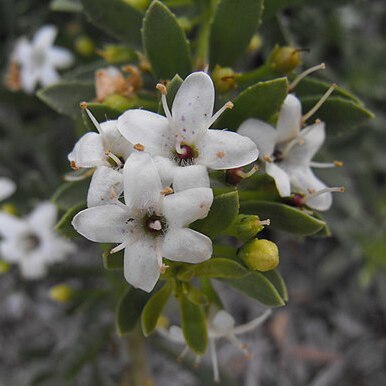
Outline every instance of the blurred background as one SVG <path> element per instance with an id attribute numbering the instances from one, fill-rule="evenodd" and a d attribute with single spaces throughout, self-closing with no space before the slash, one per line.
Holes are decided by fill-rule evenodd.
<path id="1" fill-rule="evenodd" d="M 244 337 L 254 356 L 248 361 L 227 342 L 220 342 L 218 353 L 222 371 L 222 385 L 271 386 L 370 386 L 386 384 L 386 161 L 385 153 L 386 143 L 386 5 L 384 0 L 352 1 L 335 0 L 315 1 L 288 0 L 285 7 L 282 1 L 269 0 L 258 37 L 261 44 L 252 55 L 254 65 L 262 64 L 276 43 L 310 49 L 303 56 L 304 69 L 324 61 L 328 68 L 317 76 L 346 88 L 363 101 L 376 116 L 372 121 L 355 129 L 338 132 L 327 126 L 327 142 L 322 151 L 322 158 L 343 160 L 344 168 L 321 175 L 329 186 L 345 186 L 347 193 L 334 195 L 334 206 L 325 216 L 334 236 L 324 239 L 314 237 L 300 238 L 283 233 L 274 234 L 281 251 L 280 270 L 289 288 L 289 304 L 277 310 L 263 328 Z M 79 252 L 64 266 L 55 266 L 44 281 L 28 282 L 21 280 L 17 268 L 2 274 L 0 280 L 0 386 L 69 385 L 125 385 L 125 372 L 138 371 L 143 385 L 209 385 L 213 383 L 210 365 L 206 359 L 197 369 L 188 362 L 177 363 L 176 357 L 181 347 L 175 347 L 156 337 L 146 342 L 146 364 L 130 359 L 124 343 L 115 333 L 114 309 L 119 291 L 123 286 L 121 274 L 102 270 L 99 248 L 81 241 Z M 67 156 L 82 128 L 71 120 L 54 112 L 33 95 L 8 91 L 3 85 L 0 89 L 0 174 L 17 182 L 18 190 L 11 200 L 22 214 L 28 212 L 38 200 L 50 198 L 61 181 L 64 173 L 69 171 Z M 81 12 L 63 12 L 63 5 L 77 1 L 1 0 L 0 5 L 0 66 L 4 78 L 15 39 L 22 35 L 31 35 L 40 25 L 52 23 L 60 28 L 57 44 L 75 51 L 78 63 L 91 71 L 82 73 L 82 79 L 92 76 L 94 69 L 106 64 L 96 51 L 112 40 L 89 24 Z M 217 283 L 225 302 L 239 324 L 259 315 L 259 306 Z M 68 304 L 55 303 L 49 296 L 49 288 L 58 283 L 67 283 L 83 295 Z M 134 339 L 129 349 L 135 353 L 136 347 Z M 69 71 L 65 76 L 79 76 Z"/>

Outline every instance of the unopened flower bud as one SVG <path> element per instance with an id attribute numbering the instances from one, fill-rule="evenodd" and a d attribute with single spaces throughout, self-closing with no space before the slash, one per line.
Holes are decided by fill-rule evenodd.
<path id="1" fill-rule="evenodd" d="M 0 274 L 3 274 L 9 271 L 11 267 L 11 265 L 3 260 L 0 260 Z"/>
<path id="2" fill-rule="evenodd" d="M 74 46 L 76 52 L 80 55 L 84 57 L 88 57 L 92 56 L 95 52 L 95 46 L 94 41 L 87 36 L 80 36 L 80 37 L 76 39 Z"/>
<path id="3" fill-rule="evenodd" d="M 13 205 L 8 203 L 1 205 L 1 211 L 6 213 L 10 215 L 17 215 L 17 208 Z"/>
<path id="4" fill-rule="evenodd" d="M 67 285 L 63 284 L 59 284 L 50 288 L 49 293 L 50 298 L 55 301 L 59 303 L 65 303 L 71 300 L 73 296 L 73 289 Z"/>
<path id="5" fill-rule="evenodd" d="M 269 271 L 276 268 L 279 263 L 279 252 L 276 244 L 268 240 L 264 239 L 254 239 L 243 246 L 241 250 L 239 255 L 246 265 L 252 270 L 263 271 L 261 272 Z"/>
<path id="6" fill-rule="evenodd" d="M 125 63 L 129 62 L 133 60 L 135 56 L 135 53 L 130 49 L 124 46 L 116 45 L 106 45 L 103 50 L 98 50 L 98 54 L 104 58 L 108 63 L 113 64 Z"/>
<path id="7" fill-rule="evenodd" d="M 258 233 L 262 231 L 264 227 L 268 223 L 264 222 L 261 222 L 258 216 L 254 215 L 249 215 L 239 214 L 227 230 L 227 234 L 231 235 L 237 238 L 242 241 L 247 241 L 254 237 Z"/>
<path id="8" fill-rule="evenodd" d="M 247 50 L 248 53 L 253 53 L 261 48 L 262 44 L 262 39 L 260 35 L 258 34 L 254 34 L 251 39 L 248 45 Z"/>
<path id="9" fill-rule="evenodd" d="M 281 47 L 277 45 L 273 50 L 270 55 L 268 59 L 268 63 L 272 70 L 281 75 L 291 73 L 295 69 L 301 64 L 301 59 L 300 50 L 289 46 L 285 46 Z"/>
<path id="10" fill-rule="evenodd" d="M 143 11 L 144 10 L 147 8 L 150 2 L 150 0 L 124 0 L 124 2 L 131 6 L 135 8 Z"/>
<path id="11" fill-rule="evenodd" d="M 225 93 L 232 89 L 236 87 L 236 81 L 240 74 L 235 73 L 233 69 L 229 67 L 221 67 L 217 65 L 216 66 L 212 74 L 212 78 L 217 91 L 220 93 Z"/>

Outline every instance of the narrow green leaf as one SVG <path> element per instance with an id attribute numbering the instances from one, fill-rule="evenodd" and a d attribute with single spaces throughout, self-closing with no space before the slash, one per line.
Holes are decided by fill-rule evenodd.
<path id="1" fill-rule="evenodd" d="M 86 209 L 86 205 L 83 203 L 76 205 L 66 211 L 55 226 L 55 229 L 58 233 L 67 238 L 71 238 L 72 239 L 79 236 L 79 235 L 75 230 L 71 224 L 72 220 L 77 213 L 84 209 Z"/>
<path id="2" fill-rule="evenodd" d="M 80 181 L 74 182 L 67 182 L 59 186 L 52 197 L 52 202 L 57 205 L 61 209 L 65 211 L 77 205 L 85 204 L 90 182 L 89 178 Z"/>
<path id="3" fill-rule="evenodd" d="M 176 74 L 171 81 L 167 83 L 166 88 L 167 86 L 167 95 L 166 97 L 168 104 L 169 107 L 172 106 L 175 96 L 179 88 L 183 82 L 183 79 L 177 74 Z M 165 115 L 162 104 L 160 101 L 158 111 L 159 114 Z"/>
<path id="4" fill-rule="evenodd" d="M 172 288 L 168 281 L 160 290 L 153 294 L 146 304 L 144 308 L 142 313 L 141 320 L 142 330 L 145 336 L 149 336 L 155 329 L 159 318 L 168 299 L 171 293 Z"/>
<path id="5" fill-rule="evenodd" d="M 117 306 L 116 313 L 116 327 L 119 335 L 124 335 L 131 331 L 135 326 L 141 315 L 143 309 L 151 294 L 146 292 L 139 289 L 136 289 L 130 286 L 125 292 L 119 301 Z"/>
<path id="6" fill-rule="evenodd" d="M 180 300 L 180 312 L 181 324 L 184 337 L 187 344 L 192 351 L 199 355 L 203 355 L 206 351 L 208 340 L 206 322 L 205 315 L 202 306 L 197 305 L 189 301 L 185 295 L 181 295 Z"/>
<path id="7" fill-rule="evenodd" d="M 285 204 L 280 203 L 255 200 L 257 201 L 243 201 L 241 207 L 241 212 L 248 214 L 256 214 L 261 218 L 269 218 L 271 221 L 270 227 L 276 229 L 292 233 L 306 236 L 315 234 L 325 226 L 325 222 L 311 216 L 305 212 Z"/>
<path id="8" fill-rule="evenodd" d="M 278 292 L 282 299 L 286 302 L 288 301 L 288 292 L 284 281 L 282 277 L 279 272 L 275 269 L 270 271 L 262 272 L 260 273 L 268 279 Z"/>
<path id="9" fill-rule="evenodd" d="M 69 81 L 65 83 L 61 82 L 39 90 L 36 94 L 38 98 L 54 110 L 61 114 L 67 115 L 73 118 L 76 118 L 80 116 L 80 102 L 91 100 L 95 97 L 95 88 L 93 83 L 86 83 L 79 81 Z"/>
<path id="10" fill-rule="evenodd" d="M 189 283 L 184 283 L 184 292 L 188 300 L 193 303 L 197 305 L 201 305 L 204 306 L 208 305 L 209 302 L 207 296 L 199 289 L 198 289 Z"/>
<path id="11" fill-rule="evenodd" d="M 196 221 L 191 226 L 191 228 L 212 238 L 216 236 L 226 229 L 233 222 L 239 211 L 239 203 L 237 190 L 232 192 L 223 194 L 215 197 L 209 212 L 208 216 L 204 219 Z"/>
<path id="12" fill-rule="evenodd" d="M 124 252 L 122 251 L 116 253 L 110 254 L 110 247 L 109 250 L 105 251 L 102 255 L 102 259 L 103 263 L 105 269 L 110 270 L 123 270 L 124 258 Z"/>
<path id="13" fill-rule="evenodd" d="M 98 27 L 103 29 L 108 33 L 123 42 L 137 49 L 141 49 L 141 34 L 140 30 L 142 24 L 143 14 L 135 8 L 123 1 L 119 0 L 81 0 L 84 12 L 92 23 Z"/>
<path id="14" fill-rule="evenodd" d="M 157 79 L 171 79 L 177 74 L 184 78 L 191 72 L 192 68 L 190 54 L 189 45 L 184 32 L 178 23 L 176 18 L 166 6 L 157 0 L 152 2 L 146 13 L 143 23 L 143 28 L 142 32 L 143 44 L 146 54 L 151 64 L 153 71 Z"/>
<path id="15" fill-rule="evenodd" d="M 219 296 L 213 286 L 209 278 L 201 278 L 199 279 L 201 291 L 204 293 L 209 301 L 209 305 L 210 304 L 212 303 L 216 305 L 221 309 L 225 308 Z"/>
<path id="16" fill-rule="evenodd" d="M 232 66 L 245 51 L 251 38 L 257 29 L 260 22 L 263 9 L 263 0 L 221 0 L 218 5 L 212 22 L 210 34 L 210 65 L 212 69 L 217 64 L 223 66 Z"/>
<path id="17" fill-rule="evenodd" d="M 177 275 L 179 280 L 189 281 L 194 277 L 204 277 L 227 278 L 239 278 L 245 276 L 248 272 L 244 267 L 237 262 L 233 260 L 225 258 L 211 258 L 209 260 L 199 264 L 192 265 L 188 268 Z"/>
<path id="18" fill-rule="evenodd" d="M 241 92 L 233 101 L 234 105 L 234 109 L 225 111 L 218 121 L 216 127 L 229 129 L 235 131 L 243 121 L 249 118 L 256 118 L 261 120 L 268 121 L 272 116 L 278 112 L 287 94 L 288 83 L 286 78 L 279 78 L 272 80 L 258 83 Z"/>
<path id="19" fill-rule="evenodd" d="M 246 276 L 240 279 L 221 279 L 226 283 L 254 299 L 267 306 L 273 307 L 276 306 L 282 306 L 286 304 L 278 291 L 271 282 L 262 273 L 254 271 L 250 273 Z"/>

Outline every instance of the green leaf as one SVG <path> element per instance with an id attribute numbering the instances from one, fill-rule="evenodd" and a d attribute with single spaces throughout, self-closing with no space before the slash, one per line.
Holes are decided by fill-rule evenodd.
<path id="1" fill-rule="evenodd" d="M 239 203 L 237 190 L 232 192 L 223 194 L 215 197 L 207 217 L 201 220 L 194 222 L 191 226 L 191 228 L 212 238 L 216 236 L 226 229 L 233 222 L 239 211 Z"/>
<path id="2" fill-rule="evenodd" d="M 260 273 L 268 279 L 278 292 L 282 299 L 286 302 L 288 301 L 288 294 L 286 286 L 284 281 L 282 277 L 279 272 L 275 269 L 270 271 L 262 272 Z"/>
<path id="3" fill-rule="evenodd" d="M 102 255 L 103 264 L 105 269 L 110 270 L 123 270 L 124 258 L 124 252 L 122 251 L 115 253 L 111 254 L 110 251 L 111 247 L 109 250 L 105 251 Z"/>
<path id="4" fill-rule="evenodd" d="M 81 0 L 84 12 L 92 23 L 98 27 L 103 29 L 108 33 L 123 42 L 137 49 L 141 49 L 141 29 L 143 14 L 139 11 L 125 2 L 120 0 Z"/>
<path id="5" fill-rule="evenodd" d="M 179 88 L 183 82 L 183 80 L 178 74 L 176 75 L 175 75 L 171 81 L 167 83 L 166 88 L 167 86 L 167 94 L 166 98 L 168 103 L 168 106 L 172 106 L 175 96 Z M 159 114 L 165 115 L 165 113 L 161 102 L 159 102 L 159 106 L 158 111 Z"/>
<path id="6" fill-rule="evenodd" d="M 261 218 L 269 218 L 271 221 L 270 227 L 276 229 L 292 233 L 306 236 L 315 234 L 325 226 L 325 222 L 311 216 L 305 212 L 285 204 L 280 203 L 255 200 L 257 201 L 243 201 L 241 207 L 242 213 L 251 214 L 256 214 Z"/>
<path id="7" fill-rule="evenodd" d="M 184 32 L 178 23 L 176 18 L 165 5 L 156 0 L 150 6 L 143 21 L 143 31 L 142 29 L 143 44 L 146 54 L 151 64 L 153 72 L 158 79 L 171 79 L 177 74 L 184 78 L 191 72 L 192 68 L 190 56 L 189 45 Z"/>
<path id="8" fill-rule="evenodd" d="M 209 62 L 212 69 L 217 64 L 223 66 L 232 66 L 246 50 L 250 40 L 260 24 L 263 7 L 263 0 L 221 0 L 218 5 L 212 23 L 210 33 L 210 50 L 209 52 L 210 58 Z"/>
<path id="9" fill-rule="evenodd" d="M 116 324 L 117 330 L 119 335 L 124 335 L 131 331 L 135 326 L 141 315 L 143 309 L 151 294 L 146 292 L 139 289 L 136 289 L 130 286 L 123 295 L 119 301 L 117 306 L 116 313 Z"/>
<path id="10" fill-rule="evenodd" d="M 264 16 L 268 18 L 273 16 L 280 10 L 296 4 L 299 3 L 306 1 L 304 0 L 269 0 L 265 2 L 264 7 Z"/>
<path id="11" fill-rule="evenodd" d="M 55 229 L 58 233 L 67 238 L 71 238 L 72 239 L 79 236 L 79 235 L 73 227 L 71 223 L 75 215 L 79 212 L 84 209 L 86 209 L 86 205 L 83 203 L 76 205 L 66 211 L 55 226 Z"/>
<path id="12" fill-rule="evenodd" d="M 189 301 L 185 295 L 181 295 L 180 300 L 180 311 L 181 325 L 184 337 L 187 344 L 192 351 L 199 355 L 203 355 L 206 351 L 208 340 L 207 332 L 205 315 L 202 306 L 197 305 Z"/>
<path id="13" fill-rule="evenodd" d="M 193 303 L 197 305 L 201 305 L 205 306 L 208 305 L 209 301 L 206 295 L 200 290 L 195 287 L 189 283 L 184 283 L 183 288 L 184 286 L 184 293 L 188 300 Z"/>
<path id="14" fill-rule="evenodd" d="M 271 282 L 262 273 L 254 271 L 250 273 L 246 276 L 240 279 L 221 279 L 226 283 L 254 299 L 267 306 L 273 307 L 276 306 L 281 306 L 285 305 L 285 302 L 278 291 Z"/>
<path id="15" fill-rule="evenodd" d="M 210 303 L 212 303 L 218 306 L 218 308 L 222 309 L 225 307 L 224 306 L 219 296 L 214 288 L 209 278 L 201 278 L 199 279 L 201 291 L 205 294 Z"/>
<path id="16" fill-rule="evenodd" d="M 256 118 L 261 120 L 268 121 L 272 116 L 278 112 L 287 94 L 288 83 L 286 78 L 278 78 L 273 80 L 258 83 L 241 92 L 233 101 L 234 105 L 233 109 L 225 111 L 218 121 L 216 127 L 229 129 L 235 131 L 243 121 L 249 118 Z"/>
<path id="17" fill-rule="evenodd" d="M 104 104 L 98 103 L 87 103 L 87 107 L 94 116 L 98 122 L 102 123 L 108 120 L 113 120 L 117 118 L 123 113 L 119 111 L 108 106 Z M 82 109 L 82 115 L 83 121 L 86 127 L 90 131 L 94 131 L 96 130 L 95 126 L 92 122 L 84 109 Z"/>
<path id="18" fill-rule="evenodd" d="M 159 318 L 167 301 L 168 300 L 172 290 L 171 286 L 168 281 L 160 290 L 153 294 L 151 298 L 147 302 L 143 310 L 141 320 L 142 330 L 145 336 L 149 336 L 155 329 Z"/>
<path id="19" fill-rule="evenodd" d="M 333 96 L 328 98 L 320 108 L 314 115 L 313 118 L 317 118 L 325 122 L 328 133 L 335 133 L 335 134 L 351 130 L 369 119 L 374 118 L 374 114 L 368 110 L 354 102 L 340 97 L 335 97 Z M 301 98 L 304 113 L 305 112 L 309 111 L 319 100 L 321 96 L 313 96 Z"/>
<path id="20" fill-rule="evenodd" d="M 89 188 L 90 180 L 91 179 L 87 178 L 83 180 L 75 182 L 67 182 L 63 184 L 57 189 L 52 197 L 52 202 L 57 205 L 60 209 L 65 210 L 71 209 L 77 205 L 85 204 L 88 190 Z"/>
<path id="21" fill-rule="evenodd" d="M 78 81 L 69 81 L 67 82 L 57 83 L 51 86 L 41 89 L 36 93 L 37 97 L 51 108 L 61 114 L 67 115 L 73 118 L 79 117 L 80 113 L 80 102 L 91 100 L 95 97 L 95 88 L 93 83 L 86 83 Z"/>
<path id="22" fill-rule="evenodd" d="M 77 13 L 82 11 L 82 6 L 79 1 L 80 0 L 52 0 L 50 4 L 50 9 L 53 11 Z"/>
<path id="23" fill-rule="evenodd" d="M 245 276 L 248 272 L 244 267 L 237 262 L 233 260 L 224 258 L 212 258 L 200 264 L 191 265 L 185 270 L 179 273 L 177 276 L 179 280 L 188 281 L 195 277 L 205 277 L 228 278 L 239 278 Z"/>

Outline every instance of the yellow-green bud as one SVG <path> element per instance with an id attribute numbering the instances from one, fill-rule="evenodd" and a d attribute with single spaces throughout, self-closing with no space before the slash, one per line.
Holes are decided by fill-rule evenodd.
<path id="1" fill-rule="evenodd" d="M 186 17 L 180 17 L 176 19 L 179 25 L 184 31 L 188 31 L 192 28 L 192 24 L 190 20 Z"/>
<path id="2" fill-rule="evenodd" d="M 11 265 L 3 260 L 0 260 L 0 274 L 3 274 L 9 271 L 11 267 Z"/>
<path id="3" fill-rule="evenodd" d="M 11 215 L 17 215 L 17 209 L 14 205 L 7 203 L 8 204 L 3 204 L 1 207 L 1 211 Z"/>
<path id="4" fill-rule="evenodd" d="M 258 233 L 263 230 L 264 226 L 268 224 L 265 222 L 261 222 L 258 216 L 254 215 L 249 215 L 239 214 L 227 230 L 227 234 L 234 236 L 243 241 L 247 241 L 254 237 Z"/>
<path id="5" fill-rule="evenodd" d="M 134 51 L 126 47 L 118 45 L 106 45 L 103 50 L 98 50 L 97 53 L 104 58 L 106 62 L 112 64 L 127 63 L 133 60 L 135 56 Z"/>
<path id="6" fill-rule="evenodd" d="M 217 91 L 220 93 L 225 93 L 232 89 L 236 87 L 236 83 L 237 79 L 240 75 L 234 72 L 233 68 L 227 67 L 221 67 L 217 64 L 212 74 L 212 78 Z"/>
<path id="7" fill-rule="evenodd" d="M 243 246 L 239 254 L 240 257 L 248 267 L 252 270 L 263 271 L 261 272 L 269 271 L 276 268 L 279 263 L 279 252 L 276 244 L 268 240 L 264 239 L 254 239 Z"/>
<path id="8" fill-rule="evenodd" d="M 63 284 L 59 284 L 50 288 L 49 293 L 50 298 L 55 301 L 61 303 L 65 303 L 71 300 L 73 296 L 73 289 L 67 285 Z"/>
<path id="9" fill-rule="evenodd" d="M 93 40 L 86 36 L 81 36 L 75 40 L 75 51 L 80 55 L 84 57 L 89 57 L 95 54 L 95 48 L 96 48 L 94 43 Z"/>
<path id="10" fill-rule="evenodd" d="M 135 8 L 143 11 L 144 10 L 147 8 L 150 2 L 150 0 L 124 0 L 124 2 L 131 6 Z"/>
<path id="11" fill-rule="evenodd" d="M 261 48 L 262 44 L 262 39 L 260 35 L 258 34 L 254 34 L 256 35 L 253 35 L 248 45 L 247 50 L 248 53 L 253 53 Z"/>
<path id="12" fill-rule="evenodd" d="M 111 94 L 106 97 L 103 102 L 106 105 L 112 108 L 122 112 L 134 107 L 137 103 L 137 99 L 134 95 L 132 98 L 128 98 L 119 94 Z"/>
<path id="13" fill-rule="evenodd" d="M 291 72 L 298 67 L 301 63 L 301 57 L 300 50 L 289 46 L 285 46 L 281 47 L 277 45 L 273 50 L 270 55 L 268 59 L 268 63 L 272 70 L 281 75 L 287 74 Z"/>

